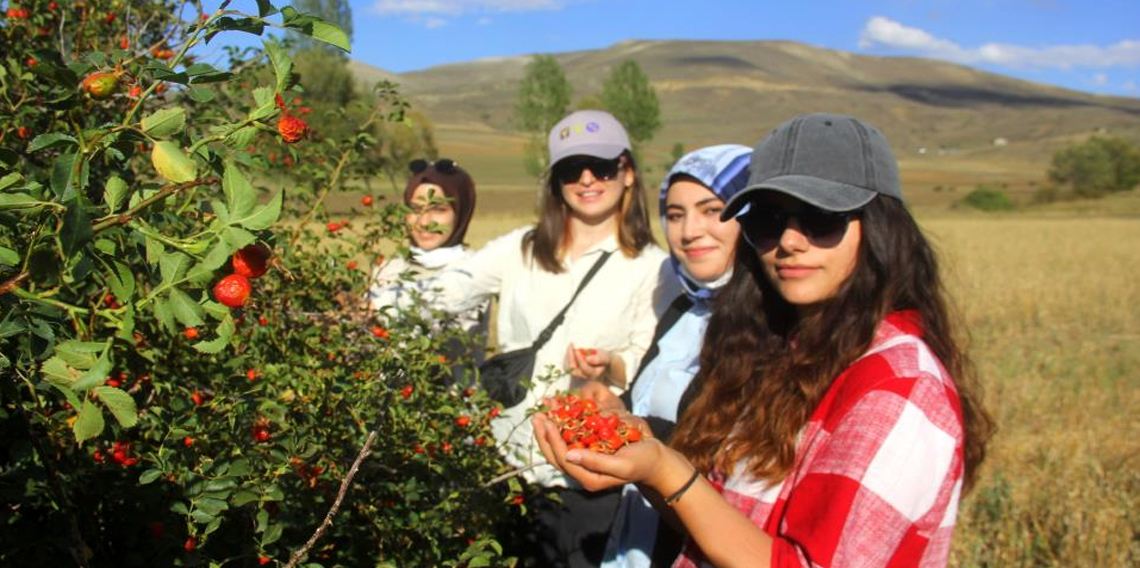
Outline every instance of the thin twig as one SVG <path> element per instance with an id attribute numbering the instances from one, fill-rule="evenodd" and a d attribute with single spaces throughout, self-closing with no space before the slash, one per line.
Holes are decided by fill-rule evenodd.
<path id="1" fill-rule="evenodd" d="M 533 464 L 531 465 L 516 469 L 493 478 L 482 485 L 482 488 L 488 488 L 496 484 L 511 478 L 520 476 L 520 475 L 543 464 Z"/>
<path id="2" fill-rule="evenodd" d="M 337 513 L 352 481 L 365 457 L 369 455 L 372 444 L 378 434 L 378 430 L 372 430 L 369 435 L 348 472 L 342 481 L 336 498 L 321 524 L 303 546 L 291 555 L 290 559 L 284 568 L 294 568 L 324 534 L 332 523 L 333 519 Z"/>

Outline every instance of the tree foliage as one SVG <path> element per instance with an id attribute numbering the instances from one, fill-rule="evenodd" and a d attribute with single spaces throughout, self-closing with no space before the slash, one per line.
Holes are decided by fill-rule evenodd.
<path id="1" fill-rule="evenodd" d="M 650 140 L 661 125 L 660 108 L 656 94 L 648 78 L 634 60 L 626 60 L 613 70 L 604 82 L 600 99 L 606 109 L 616 117 L 626 128 L 632 142 L 636 145 Z"/>
<path id="2" fill-rule="evenodd" d="M 342 30 L 347 37 L 350 43 L 353 36 L 353 23 L 350 2 L 346 0 L 292 0 L 291 4 L 299 11 L 312 14 Z M 343 59 L 345 52 L 329 48 L 327 44 L 302 36 L 295 40 L 301 51 L 312 48 L 320 49 Z"/>
<path id="3" fill-rule="evenodd" d="M 536 177 L 540 176 L 548 166 L 547 134 L 554 125 L 567 114 L 572 94 L 572 88 L 561 67 L 552 55 L 536 55 L 526 67 L 523 78 L 520 83 L 515 106 L 515 120 L 518 125 L 529 137 L 524 149 L 523 161 L 526 172 Z"/>
<path id="4" fill-rule="evenodd" d="M 516 509 L 512 488 L 487 483 L 504 471 L 488 427 L 497 409 L 481 392 L 444 382 L 454 361 L 441 359 L 447 340 L 465 335 L 440 314 L 378 314 L 362 301 L 371 269 L 403 241 L 403 204 L 371 208 L 351 219 L 329 217 L 325 198 L 376 173 L 363 156 L 377 144 L 375 125 L 402 122 L 407 105 L 390 84 L 378 86 L 372 108 L 350 103 L 361 118 L 345 136 L 332 136 L 306 111 L 290 54 L 276 39 L 264 38 L 261 48 L 228 49 L 229 61 L 221 68 L 195 59 L 193 47 L 218 34 L 286 29 L 347 50 L 344 32 L 311 15 L 261 0 L 202 14 L 197 2 L 27 1 L 0 22 L 0 431 L 0 566 L 282 566 L 308 539 L 336 499 L 345 501 L 321 543 L 294 559 L 325 566 L 478 566 L 504 563 L 490 528 Z M 235 303 L 214 285 L 248 274 L 249 297 Z M 365 440 L 375 440 L 351 484 L 348 476 Z M 257 270 L 244 255 L 252 249 L 266 266 Z"/>
<path id="5" fill-rule="evenodd" d="M 1099 197 L 1109 193 L 1132 190 L 1140 183 L 1140 149 L 1124 139 L 1117 137 L 1094 137 L 1085 142 L 1068 147 L 1054 154 L 1048 176 L 1052 182 L 1071 188 L 1072 192 L 1081 197 Z"/>

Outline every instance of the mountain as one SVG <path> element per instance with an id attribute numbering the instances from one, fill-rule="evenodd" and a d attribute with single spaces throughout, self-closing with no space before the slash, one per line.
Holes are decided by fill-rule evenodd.
<path id="1" fill-rule="evenodd" d="M 1056 148 L 1094 132 L 1123 135 L 1140 141 L 1140 99 L 1100 96 L 1017 79 L 945 62 L 920 58 L 867 56 L 786 41 L 626 41 L 605 49 L 554 54 L 574 87 L 574 101 L 599 93 L 604 79 L 612 67 L 629 58 L 637 61 L 653 83 L 661 103 L 664 124 L 645 153 L 664 160 L 675 141 L 690 149 L 708 143 L 735 142 L 752 145 L 778 123 L 802 112 L 825 111 L 855 115 L 880 127 L 887 135 L 901 160 L 933 155 L 981 155 L 1042 165 Z M 515 91 L 529 57 L 505 57 L 445 65 L 389 76 L 402 85 L 402 92 L 438 126 L 440 144 L 447 144 L 445 134 L 472 138 L 472 149 L 497 136 L 519 142 L 510 127 Z M 369 80 L 386 73 L 358 62 L 352 66 L 358 77 Z"/>

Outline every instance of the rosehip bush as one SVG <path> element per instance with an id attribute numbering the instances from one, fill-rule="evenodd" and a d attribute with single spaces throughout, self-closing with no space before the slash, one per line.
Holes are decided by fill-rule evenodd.
<path id="1" fill-rule="evenodd" d="M 93 0 L 8 2 L 0 26 L 0 376 L 0 565 L 45 566 L 265 565 L 304 562 L 311 566 L 470 566 L 507 564 L 491 530 L 516 510 L 517 482 L 495 483 L 506 471 L 496 453 L 487 423 L 499 411 L 481 392 L 453 382 L 453 368 L 470 362 L 440 357 L 455 342 L 467 338 L 447 318 L 417 309 L 380 318 L 362 301 L 374 263 L 402 237 L 400 206 L 378 204 L 356 219 L 330 218 L 323 200 L 371 171 L 362 162 L 377 123 L 401 119 L 407 105 L 390 84 L 381 86 L 356 135 L 330 139 L 302 117 L 304 84 L 293 74 L 288 40 L 265 39 L 260 49 L 225 48 L 229 63 L 216 67 L 197 58 L 202 46 L 223 33 L 286 29 L 347 49 L 345 34 L 315 17 L 259 0 L 200 14 L 197 2 Z M 290 195 L 269 188 L 283 177 L 279 164 L 250 148 L 285 155 L 312 190 Z M 293 560 L 336 502 L 341 506 L 315 546 Z M 372 443 L 350 483 L 341 488 L 367 439 Z"/>

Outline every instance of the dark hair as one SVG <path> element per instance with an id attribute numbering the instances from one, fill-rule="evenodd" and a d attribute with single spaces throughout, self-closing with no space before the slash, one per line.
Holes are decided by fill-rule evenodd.
<path id="1" fill-rule="evenodd" d="M 900 200 L 880 195 L 860 211 L 862 235 L 856 268 L 834 297 L 802 320 L 764 277 L 755 249 L 740 240 L 732 279 L 717 295 L 700 356 L 699 393 L 681 418 L 671 445 L 690 459 L 701 471 L 728 471 L 742 459 L 749 459 L 749 472 L 757 478 L 775 482 L 787 477 L 794 465 L 797 437 L 835 378 L 869 348 L 877 328 L 888 313 L 913 309 L 921 319 L 924 342 L 945 366 L 956 386 L 963 417 L 965 488 L 971 487 L 993 431 L 993 421 L 980 403 L 980 390 L 973 366 L 957 340 L 935 253 Z"/>
<path id="2" fill-rule="evenodd" d="M 423 184 L 433 184 L 439 186 L 455 212 L 456 222 L 446 240 L 440 247 L 448 247 L 462 244 L 475 208 L 476 194 L 474 181 L 466 171 L 456 165 L 447 172 L 440 171 L 434 162 L 423 170 L 413 174 L 407 183 L 404 193 L 404 204 L 410 206 L 412 197 L 416 189 Z"/>
<path id="3" fill-rule="evenodd" d="M 562 195 L 561 185 L 552 173 L 553 167 L 544 176 L 545 190 L 540 198 L 538 225 L 525 234 L 522 243 L 523 255 L 530 255 L 546 271 L 557 274 L 564 270 L 563 260 L 568 238 L 570 211 Z M 632 187 L 625 188 L 619 210 L 618 242 L 624 255 L 631 258 L 637 256 L 645 246 L 655 242 L 650 227 L 642 179 L 632 155 L 627 151 L 620 155 L 635 174 Z"/>

